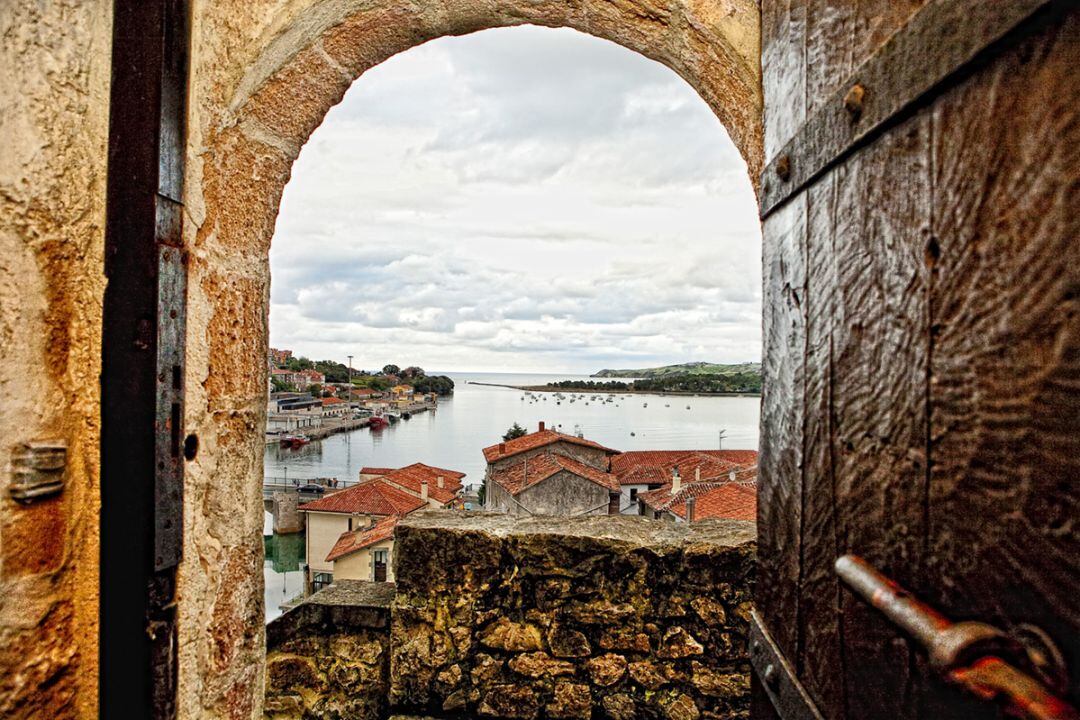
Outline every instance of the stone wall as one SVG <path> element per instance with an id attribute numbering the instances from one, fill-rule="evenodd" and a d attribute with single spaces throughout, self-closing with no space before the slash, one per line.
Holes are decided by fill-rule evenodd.
<path id="1" fill-rule="evenodd" d="M 303 718 L 378 718 L 385 715 L 389 673 L 389 633 L 390 605 L 394 593 L 393 584 L 341 581 L 318 593 L 267 625 L 267 647 L 264 716 L 267 720 L 289 720 Z"/>
<path id="2" fill-rule="evenodd" d="M 0 370 L 0 611 L 0 717 L 12 719 L 94 717 L 97 702 L 98 518 L 101 309 L 105 284 L 103 265 L 112 2 L 101 0 L 1 0 L 0 7 L 0 346 L 4 352 Z M 24 442 L 59 441 L 67 446 L 63 493 L 25 506 L 7 496 L 12 451 Z"/>
<path id="3" fill-rule="evenodd" d="M 501 515 L 424 513 L 410 516 L 397 528 L 397 591 L 392 614 L 390 701 L 398 711 L 529 720 L 536 718 L 668 718 L 672 720 L 746 717 L 749 698 L 748 669 L 745 650 L 751 579 L 754 567 L 754 523 L 713 521 L 678 526 L 625 516 L 514 519 Z"/>

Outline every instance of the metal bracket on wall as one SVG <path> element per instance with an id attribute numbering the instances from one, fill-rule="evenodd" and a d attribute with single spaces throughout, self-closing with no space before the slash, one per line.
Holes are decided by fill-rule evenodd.
<path id="1" fill-rule="evenodd" d="M 60 441 L 22 443 L 11 452 L 11 481 L 9 487 L 9 495 L 18 502 L 26 504 L 58 494 L 63 490 L 67 453 L 66 444 Z"/>
<path id="2" fill-rule="evenodd" d="M 774 708 L 782 720 L 823 720 L 823 717 L 806 691 L 799 681 L 794 670 L 769 633 L 756 609 L 751 612 L 749 648 L 751 664 Z"/>
<path id="3" fill-rule="evenodd" d="M 1011 0 L 1007 2 L 988 2 L 984 0 L 931 0 L 864 62 L 806 122 L 767 165 L 761 177 L 759 203 L 762 220 L 842 160 L 942 88 L 997 43 L 1035 15 L 1052 6 L 1067 7 L 1068 0 Z"/>

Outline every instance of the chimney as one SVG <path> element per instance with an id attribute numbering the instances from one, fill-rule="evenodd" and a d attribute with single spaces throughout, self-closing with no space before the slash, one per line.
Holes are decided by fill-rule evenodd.
<path id="1" fill-rule="evenodd" d="M 428 483 L 426 479 L 421 481 L 420 498 L 425 504 L 428 500 Z"/>
<path id="2" fill-rule="evenodd" d="M 445 488 L 444 476 L 438 476 L 437 479 L 437 487 L 441 489 Z"/>
<path id="3" fill-rule="evenodd" d="M 681 478 L 677 467 L 674 467 L 672 473 L 672 484 L 671 491 L 672 495 L 677 494 L 681 489 Z"/>
<path id="4" fill-rule="evenodd" d="M 735 468 L 732 468 L 729 473 L 729 481 L 733 482 L 737 480 L 736 479 L 737 473 Z"/>
<path id="5" fill-rule="evenodd" d="M 696 503 L 694 497 L 689 497 L 686 502 L 686 515 L 688 523 L 693 522 L 695 518 L 695 509 Z"/>
<path id="6" fill-rule="evenodd" d="M 545 430 L 545 422 L 540 420 L 538 428 L 541 433 Z"/>
<path id="7" fill-rule="evenodd" d="M 695 467 L 695 482 L 700 482 L 701 478 L 701 473 L 700 466 Z"/>

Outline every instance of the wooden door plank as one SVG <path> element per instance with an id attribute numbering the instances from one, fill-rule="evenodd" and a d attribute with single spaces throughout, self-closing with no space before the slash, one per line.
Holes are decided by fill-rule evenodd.
<path id="1" fill-rule="evenodd" d="M 839 717 L 845 708 L 843 661 L 839 620 L 840 586 L 832 565 L 840 549 L 835 516 L 836 502 L 833 466 L 833 383 L 832 362 L 833 324 L 841 320 L 836 296 L 838 269 L 833 239 L 836 199 L 837 176 L 844 173 L 840 170 L 808 188 L 807 279 L 806 402 L 803 445 L 805 469 L 803 476 L 803 522 L 801 532 L 800 602 L 798 671 L 804 685 L 825 717 Z"/>
<path id="2" fill-rule="evenodd" d="M 833 326 L 833 420 L 832 437 L 838 529 L 845 552 L 856 552 L 910 587 L 918 577 L 926 494 L 927 390 L 928 347 L 927 270 L 924 257 L 930 219 L 929 154 L 929 123 L 915 117 L 851 158 L 838 174 L 832 240 L 836 266 L 836 309 Z M 907 644 L 870 608 L 847 592 L 841 596 L 843 656 L 848 718 L 913 718 L 912 690 L 920 681 L 910 673 L 911 659 Z"/>
<path id="3" fill-rule="evenodd" d="M 927 545 L 930 558 L 928 600 L 958 619 L 978 618 L 1010 630 L 1025 622 L 1040 627 L 1056 639 L 1073 671 L 1071 702 L 1080 702 L 1080 571 L 1080 305 L 1080 228 L 1077 173 L 1080 152 L 1080 10 L 1075 9 L 1047 19 L 1002 50 L 1004 55 L 940 98 L 933 107 L 934 208 L 933 229 L 940 246 L 932 301 L 935 336 L 931 366 L 931 446 L 933 459 Z"/>
<path id="4" fill-rule="evenodd" d="M 766 160 L 772 158 L 797 131 L 806 119 L 806 67 L 805 56 L 807 0 L 778 0 L 764 3 L 762 9 L 762 76 L 764 100 L 764 150 Z"/>
<path id="5" fill-rule="evenodd" d="M 761 417 L 762 435 L 759 460 L 758 542 L 759 552 L 758 581 L 755 592 L 757 605 L 772 623 L 769 628 L 785 657 L 797 658 L 798 587 L 801 508 L 802 427 L 804 390 L 805 298 L 805 200 L 798 198 L 767 222 L 763 273 L 765 297 L 762 412 Z"/>

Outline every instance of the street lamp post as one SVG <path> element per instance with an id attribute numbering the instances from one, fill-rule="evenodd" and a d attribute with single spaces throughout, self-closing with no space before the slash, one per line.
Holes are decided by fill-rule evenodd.
<path id="1" fill-rule="evenodd" d="M 349 361 L 348 379 L 349 389 L 349 407 L 351 412 L 352 408 L 353 394 L 353 386 L 351 381 L 352 375 L 352 363 L 353 355 L 348 355 L 347 357 Z"/>

